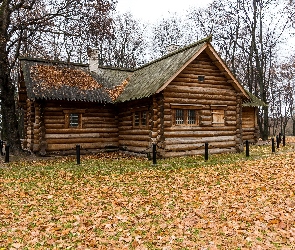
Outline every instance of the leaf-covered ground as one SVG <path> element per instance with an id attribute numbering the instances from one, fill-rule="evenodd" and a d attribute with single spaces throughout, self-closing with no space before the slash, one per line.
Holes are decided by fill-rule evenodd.
<path id="1" fill-rule="evenodd" d="M 273 155 L 268 145 L 251 149 L 251 156 L 248 160 L 241 154 L 233 154 L 210 156 L 209 161 L 204 162 L 203 157 L 187 157 L 159 160 L 157 166 L 153 166 L 151 162 L 143 158 L 128 157 L 118 154 L 105 154 L 92 157 L 82 157 L 80 166 L 76 165 L 74 158 L 61 158 L 53 160 L 28 162 L 24 161 L 0 167 L 0 249 L 176 249 L 295 249 L 295 154 L 293 148 L 289 146 Z"/>

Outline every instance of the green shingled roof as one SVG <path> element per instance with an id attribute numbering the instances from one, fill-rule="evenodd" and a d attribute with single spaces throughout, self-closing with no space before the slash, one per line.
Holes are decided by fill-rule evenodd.
<path id="1" fill-rule="evenodd" d="M 251 99 L 247 101 L 242 104 L 243 107 L 264 107 L 268 106 L 267 104 L 257 97 L 251 93 L 249 91 L 245 90 L 248 94 L 250 98 Z"/>
<path id="2" fill-rule="evenodd" d="M 211 36 L 197 42 L 186 47 L 171 53 L 159 59 L 145 65 L 137 69 L 135 69 L 130 77 L 129 76 L 130 80 L 122 94 L 117 98 L 116 102 L 122 102 L 135 99 L 139 99 L 150 96 L 154 94 L 165 84 L 169 81 L 169 79 L 179 71 L 206 43 L 210 41 Z"/>

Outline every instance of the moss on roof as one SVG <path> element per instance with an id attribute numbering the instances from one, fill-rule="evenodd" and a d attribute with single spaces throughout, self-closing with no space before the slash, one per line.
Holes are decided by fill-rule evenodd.
<path id="1" fill-rule="evenodd" d="M 247 107 L 264 107 L 268 106 L 267 104 L 253 94 L 246 90 L 245 90 L 248 94 L 250 96 L 250 100 L 243 103 L 242 106 Z"/>

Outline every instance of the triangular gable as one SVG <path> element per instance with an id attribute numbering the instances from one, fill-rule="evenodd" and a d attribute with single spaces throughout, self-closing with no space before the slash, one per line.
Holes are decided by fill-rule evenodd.
<path id="1" fill-rule="evenodd" d="M 134 99 L 140 99 L 160 92 L 166 88 L 168 84 L 172 82 L 182 71 L 204 51 L 208 54 L 211 59 L 215 62 L 217 67 L 223 72 L 228 79 L 229 83 L 239 92 L 243 94 L 244 98 L 249 99 L 249 96 L 242 86 L 234 76 L 210 43 L 212 37 L 210 36 L 206 38 L 167 55 L 159 59 L 145 65 L 135 70 L 131 76 L 130 80 L 122 94 L 117 98 L 116 102 L 122 102 Z"/>
<path id="2" fill-rule="evenodd" d="M 216 65 L 230 80 L 229 82 L 231 83 L 236 90 L 237 91 L 241 92 L 247 99 L 250 99 L 250 97 L 247 92 L 243 87 L 232 73 L 225 63 L 221 58 L 213 47 L 209 42 L 208 45 L 205 50 L 210 57 L 214 62 Z"/>
<path id="3" fill-rule="evenodd" d="M 162 87 L 157 90 L 157 94 L 158 93 L 165 89 L 181 72 L 192 62 L 204 51 L 206 52 L 221 72 L 223 72 L 228 79 L 230 79 L 229 82 L 234 87 L 236 91 L 240 92 L 248 99 L 250 98 L 247 92 L 238 81 L 234 76 L 226 65 L 210 43 L 209 42 L 205 44 L 192 56 L 193 57 L 189 60 L 183 65 L 179 69 Z"/>

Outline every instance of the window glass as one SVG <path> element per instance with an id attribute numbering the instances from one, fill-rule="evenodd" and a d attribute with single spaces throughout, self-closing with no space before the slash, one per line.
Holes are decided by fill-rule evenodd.
<path id="1" fill-rule="evenodd" d="M 134 126 L 139 126 L 140 124 L 140 112 L 135 112 L 134 115 Z"/>
<path id="2" fill-rule="evenodd" d="M 147 115 L 145 111 L 141 113 L 141 125 L 146 126 L 147 122 Z"/>
<path id="3" fill-rule="evenodd" d="M 178 124 L 184 124 L 184 110 L 182 109 L 176 109 L 175 118 L 175 123 Z"/>
<path id="4" fill-rule="evenodd" d="M 186 111 L 188 112 L 188 124 L 196 124 L 196 111 L 194 110 L 190 110 Z"/>
<path id="5" fill-rule="evenodd" d="M 79 125 L 79 114 L 73 113 L 71 113 L 69 119 L 69 127 L 78 127 Z"/>

